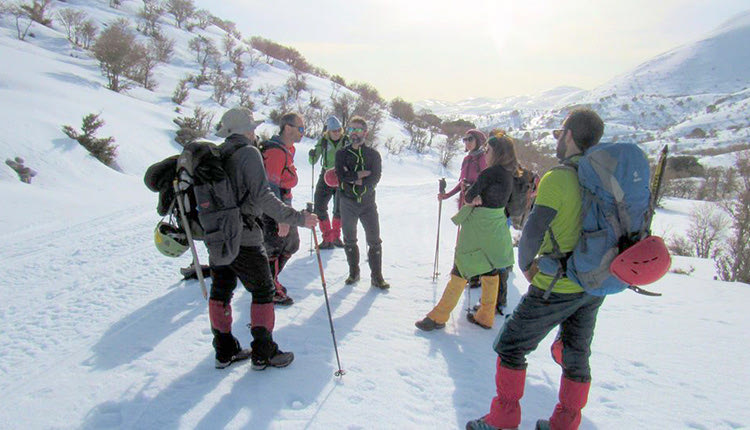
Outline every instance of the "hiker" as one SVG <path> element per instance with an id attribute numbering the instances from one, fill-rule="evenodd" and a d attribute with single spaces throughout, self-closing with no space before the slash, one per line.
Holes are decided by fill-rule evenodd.
<path id="1" fill-rule="evenodd" d="M 469 153 L 463 158 L 459 181 L 453 189 L 445 193 L 438 193 L 438 200 L 445 200 L 459 192 L 458 207 L 460 210 L 465 203 L 464 199 L 466 190 L 475 183 L 480 173 L 488 166 L 484 154 L 484 145 L 486 141 L 486 136 L 482 131 L 475 129 L 470 129 L 465 134 L 462 140 L 465 146 L 465 152 Z M 469 279 L 469 288 L 479 288 L 481 285 L 478 275 Z"/>
<path id="2" fill-rule="evenodd" d="M 357 225 L 360 221 L 364 229 L 368 248 L 368 261 L 371 273 L 371 285 L 381 289 L 387 289 L 391 286 L 384 280 L 382 273 L 382 244 L 376 200 L 375 189 L 381 177 L 381 157 L 378 151 L 364 144 L 368 132 L 366 120 L 359 116 L 355 116 L 350 119 L 348 128 L 349 144 L 335 153 L 335 170 L 340 182 L 340 208 L 345 252 L 349 269 L 349 274 L 344 283 L 350 285 L 358 281 L 360 277 L 359 262 L 359 249 L 357 243 Z"/>
<path id="3" fill-rule="evenodd" d="M 15 171 L 19 175 L 19 180 L 30 185 L 32 176 L 33 178 L 38 173 L 34 170 L 24 165 L 25 160 L 21 157 L 16 157 L 13 159 L 6 159 L 5 163 Z"/>
<path id="4" fill-rule="evenodd" d="M 553 168 L 544 175 L 540 182 L 534 206 L 523 229 L 518 252 L 518 264 L 530 286 L 514 311 L 502 327 L 493 345 L 498 355 L 496 366 L 496 383 L 497 395 L 492 401 L 489 414 L 467 423 L 466 429 L 508 429 L 518 427 L 521 420 L 520 400 L 523 394 L 527 367 L 526 357 L 555 327 L 560 326 L 560 341 L 556 345 L 564 350 L 558 363 L 563 367 L 558 402 L 550 419 L 537 421 L 536 429 L 577 429 L 581 420 L 581 409 L 586 405 L 591 379 L 589 363 L 590 348 L 598 310 L 603 301 L 603 296 L 588 295 L 582 287 L 564 275 L 556 281 L 546 298 L 545 294 L 556 274 L 540 273 L 535 256 L 543 258 L 554 251 L 548 228 L 563 253 L 570 253 L 578 241 L 581 229 L 582 200 L 576 170 L 568 168 Z M 584 151 L 598 143 L 603 133 L 604 125 L 600 117 L 591 109 L 575 109 L 565 118 L 561 130 L 555 130 L 553 134 L 557 141 L 556 155 L 561 164 L 576 165 Z"/>
<path id="5" fill-rule="evenodd" d="M 279 133 L 268 140 L 261 143 L 260 147 L 269 184 L 275 195 L 286 204 L 291 205 L 292 199 L 292 188 L 297 185 L 298 181 L 297 171 L 294 165 L 295 143 L 300 142 L 304 135 L 305 127 L 304 121 L 301 115 L 292 112 L 283 115 L 279 121 Z M 276 287 L 276 292 L 274 296 L 274 303 L 286 306 L 293 304 L 293 299 L 288 295 L 287 290 L 279 281 L 279 275 L 290 258 L 299 249 L 300 240 L 297 228 L 285 223 L 278 223 L 271 217 L 264 215 L 262 221 L 266 251 L 268 255 L 270 268 Z"/>
<path id="6" fill-rule="evenodd" d="M 454 264 L 449 281 L 438 304 L 421 320 L 415 323 L 417 328 L 426 331 L 444 328 L 446 323 L 459 300 L 467 279 L 473 276 L 480 276 L 482 292 L 479 308 L 474 313 L 470 312 L 466 315 L 469 321 L 486 329 L 492 328 L 495 316 L 501 269 L 514 264 L 513 248 L 509 229 L 506 222 L 505 207 L 510 196 L 512 175 L 518 165 L 512 139 L 506 135 L 499 137 L 493 137 L 488 140 L 485 155 L 488 167 L 480 173 L 476 183 L 465 192 L 465 204 L 452 219 L 461 229 L 455 253 Z"/>
<path id="7" fill-rule="evenodd" d="M 510 213 L 508 214 L 514 228 L 518 230 L 522 230 L 534 201 L 539 180 L 539 176 L 529 169 L 520 165 L 514 175 L 514 191 L 511 197 L 517 207 L 517 213 Z M 516 192 L 520 195 L 515 196 Z"/>
<path id="8" fill-rule="evenodd" d="M 460 172 L 459 181 L 454 188 L 447 192 L 438 194 L 438 200 L 445 200 L 460 192 L 458 203 L 459 210 L 465 203 L 464 195 L 467 189 L 475 183 L 480 173 L 488 166 L 484 154 L 484 145 L 487 139 L 485 135 L 482 131 L 475 129 L 471 129 L 466 132 L 462 140 L 465 146 L 465 152 L 469 152 L 463 159 Z"/>
<path id="9" fill-rule="evenodd" d="M 324 134 L 309 152 L 309 161 L 312 166 L 320 159 L 321 167 L 321 172 L 314 191 L 314 211 L 320 221 L 320 229 L 322 233 L 322 241 L 319 245 L 319 249 L 331 249 L 335 247 L 345 247 L 340 237 L 341 231 L 341 222 L 339 204 L 338 187 L 326 183 L 325 176 L 328 171 L 335 168 L 335 160 L 336 152 L 348 143 L 348 138 L 344 135 L 341 122 L 334 116 L 330 116 L 326 121 Z M 333 208 L 332 217 L 329 221 L 328 212 L 328 203 L 333 197 Z"/>
<path id="10" fill-rule="evenodd" d="M 255 139 L 254 131 L 259 122 L 254 122 L 251 111 L 245 108 L 232 108 L 223 115 L 215 135 L 226 139 L 219 147 L 221 154 L 233 153 L 224 164 L 236 196 L 248 195 L 240 208 L 244 223 L 239 254 L 233 262 L 226 266 L 211 265 L 212 282 L 209 304 L 209 315 L 214 336 L 213 343 L 216 353 L 215 368 L 225 368 L 235 361 L 251 357 L 254 370 L 261 370 L 268 366 L 285 367 L 295 358 L 292 352 L 282 352 L 272 338 L 275 316 L 273 301 L 275 287 L 263 241 L 263 232 L 254 220 L 262 213 L 288 225 L 312 228 L 318 223 L 315 214 L 297 211 L 277 198 L 271 190 L 263 169 L 263 162 L 259 150 L 252 146 Z M 251 352 L 241 348 L 240 343 L 231 333 L 232 317 L 231 301 L 238 277 L 242 285 L 253 295 L 250 313 L 252 341 Z"/>

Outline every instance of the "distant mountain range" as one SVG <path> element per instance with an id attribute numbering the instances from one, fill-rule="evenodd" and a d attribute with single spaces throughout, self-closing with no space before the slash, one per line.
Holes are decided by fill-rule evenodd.
<path id="1" fill-rule="evenodd" d="M 511 97 L 499 99 L 475 98 L 453 103 L 430 100 L 418 102 L 416 106 L 427 109 L 444 118 L 459 117 L 473 121 L 482 128 L 503 128 L 515 135 L 543 145 L 552 145 L 549 129 L 557 127 L 570 109 L 580 105 L 590 106 L 601 114 L 607 123 L 606 138 L 612 140 L 629 140 L 641 143 L 651 153 L 668 143 L 673 152 L 695 154 L 707 165 L 725 165 L 733 162 L 732 151 L 750 148 L 750 17 L 749 11 L 734 17 L 697 42 L 678 47 L 654 58 L 590 91 L 572 87 L 559 87 L 536 95 Z"/>

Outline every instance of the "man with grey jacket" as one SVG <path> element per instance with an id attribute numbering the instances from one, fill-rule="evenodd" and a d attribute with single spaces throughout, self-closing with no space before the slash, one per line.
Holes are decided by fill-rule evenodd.
<path id="1" fill-rule="evenodd" d="M 262 121 L 254 122 L 251 110 L 244 108 L 232 108 L 225 113 L 217 127 L 216 135 L 226 139 L 219 147 L 226 170 L 238 201 L 242 202 L 240 208 L 244 223 L 239 254 L 233 262 L 224 266 L 211 265 L 212 284 L 209 303 L 209 315 L 214 336 L 213 343 L 216 353 L 215 368 L 225 368 L 233 362 L 251 357 L 253 370 L 262 370 L 269 366 L 276 367 L 285 367 L 293 361 L 293 352 L 282 352 L 272 338 L 275 319 L 273 300 L 275 287 L 265 249 L 262 230 L 254 220 L 264 213 L 281 223 L 312 228 L 317 224 L 318 220 L 314 214 L 297 211 L 277 198 L 270 189 L 259 150 L 253 146 L 255 139 L 254 129 Z M 231 333 L 232 317 L 231 301 L 238 279 L 252 295 L 251 313 L 252 352 L 241 348 L 240 343 Z"/>

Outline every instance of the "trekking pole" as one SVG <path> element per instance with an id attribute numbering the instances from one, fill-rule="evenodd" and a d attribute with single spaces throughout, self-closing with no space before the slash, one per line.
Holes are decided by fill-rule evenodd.
<path id="1" fill-rule="evenodd" d="M 337 377 L 343 376 L 346 372 L 341 367 L 337 344 L 335 336 L 335 332 L 332 320 L 326 283 L 318 243 L 317 236 L 315 232 L 315 226 L 311 230 L 313 234 L 313 237 L 319 269 L 326 305 L 329 322 L 338 368 L 338 370 L 333 374 Z M 307 204 L 307 211 L 312 213 L 313 203 L 309 202 Z"/>
<path id="2" fill-rule="evenodd" d="M 442 203 L 442 198 L 439 201 L 439 206 L 437 228 L 437 233 L 435 255 L 434 260 L 433 275 L 432 279 L 433 283 L 436 282 L 439 276 L 438 267 L 439 269 L 439 254 L 440 232 L 441 221 Z M 446 182 L 444 177 L 439 180 L 439 190 L 440 194 L 444 194 L 446 187 Z"/>
<path id="3" fill-rule="evenodd" d="M 199 259 L 193 239 L 191 229 L 185 213 L 184 204 L 182 199 L 183 193 L 180 192 L 178 183 L 178 179 L 174 179 L 173 186 L 179 210 L 181 221 L 186 233 L 189 246 L 192 254 L 195 270 L 200 286 L 203 297 L 207 300 L 208 298 L 207 290 L 204 279 Z"/>
<path id="4" fill-rule="evenodd" d="M 315 200 L 314 199 L 315 176 L 315 163 L 312 164 L 311 175 L 311 199 Z M 310 251 L 310 256 L 313 252 L 313 247 L 315 232 L 314 234 L 314 229 L 311 229 L 311 233 L 310 248 L 309 253 Z M 315 247 L 317 248 L 317 243 L 315 243 Z M 312 209 L 308 210 L 312 213 Z"/>

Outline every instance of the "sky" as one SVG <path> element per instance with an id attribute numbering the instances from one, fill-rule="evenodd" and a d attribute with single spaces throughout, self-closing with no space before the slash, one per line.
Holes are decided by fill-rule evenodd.
<path id="1" fill-rule="evenodd" d="M 574 86 L 589 90 L 659 54 L 684 44 L 698 40 L 733 16 L 750 8 L 750 0 L 630 0 L 569 0 L 564 2 L 547 0 L 506 1 L 478 0 L 414 0 L 314 1 L 282 0 L 271 2 L 264 0 L 197 0 L 197 4 L 226 19 L 234 21 L 246 37 L 258 35 L 298 49 L 310 62 L 350 81 L 363 81 L 373 84 L 386 99 L 400 97 L 410 101 L 429 99 L 456 101 L 474 97 L 498 97 L 538 93 L 559 86 Z"/>

